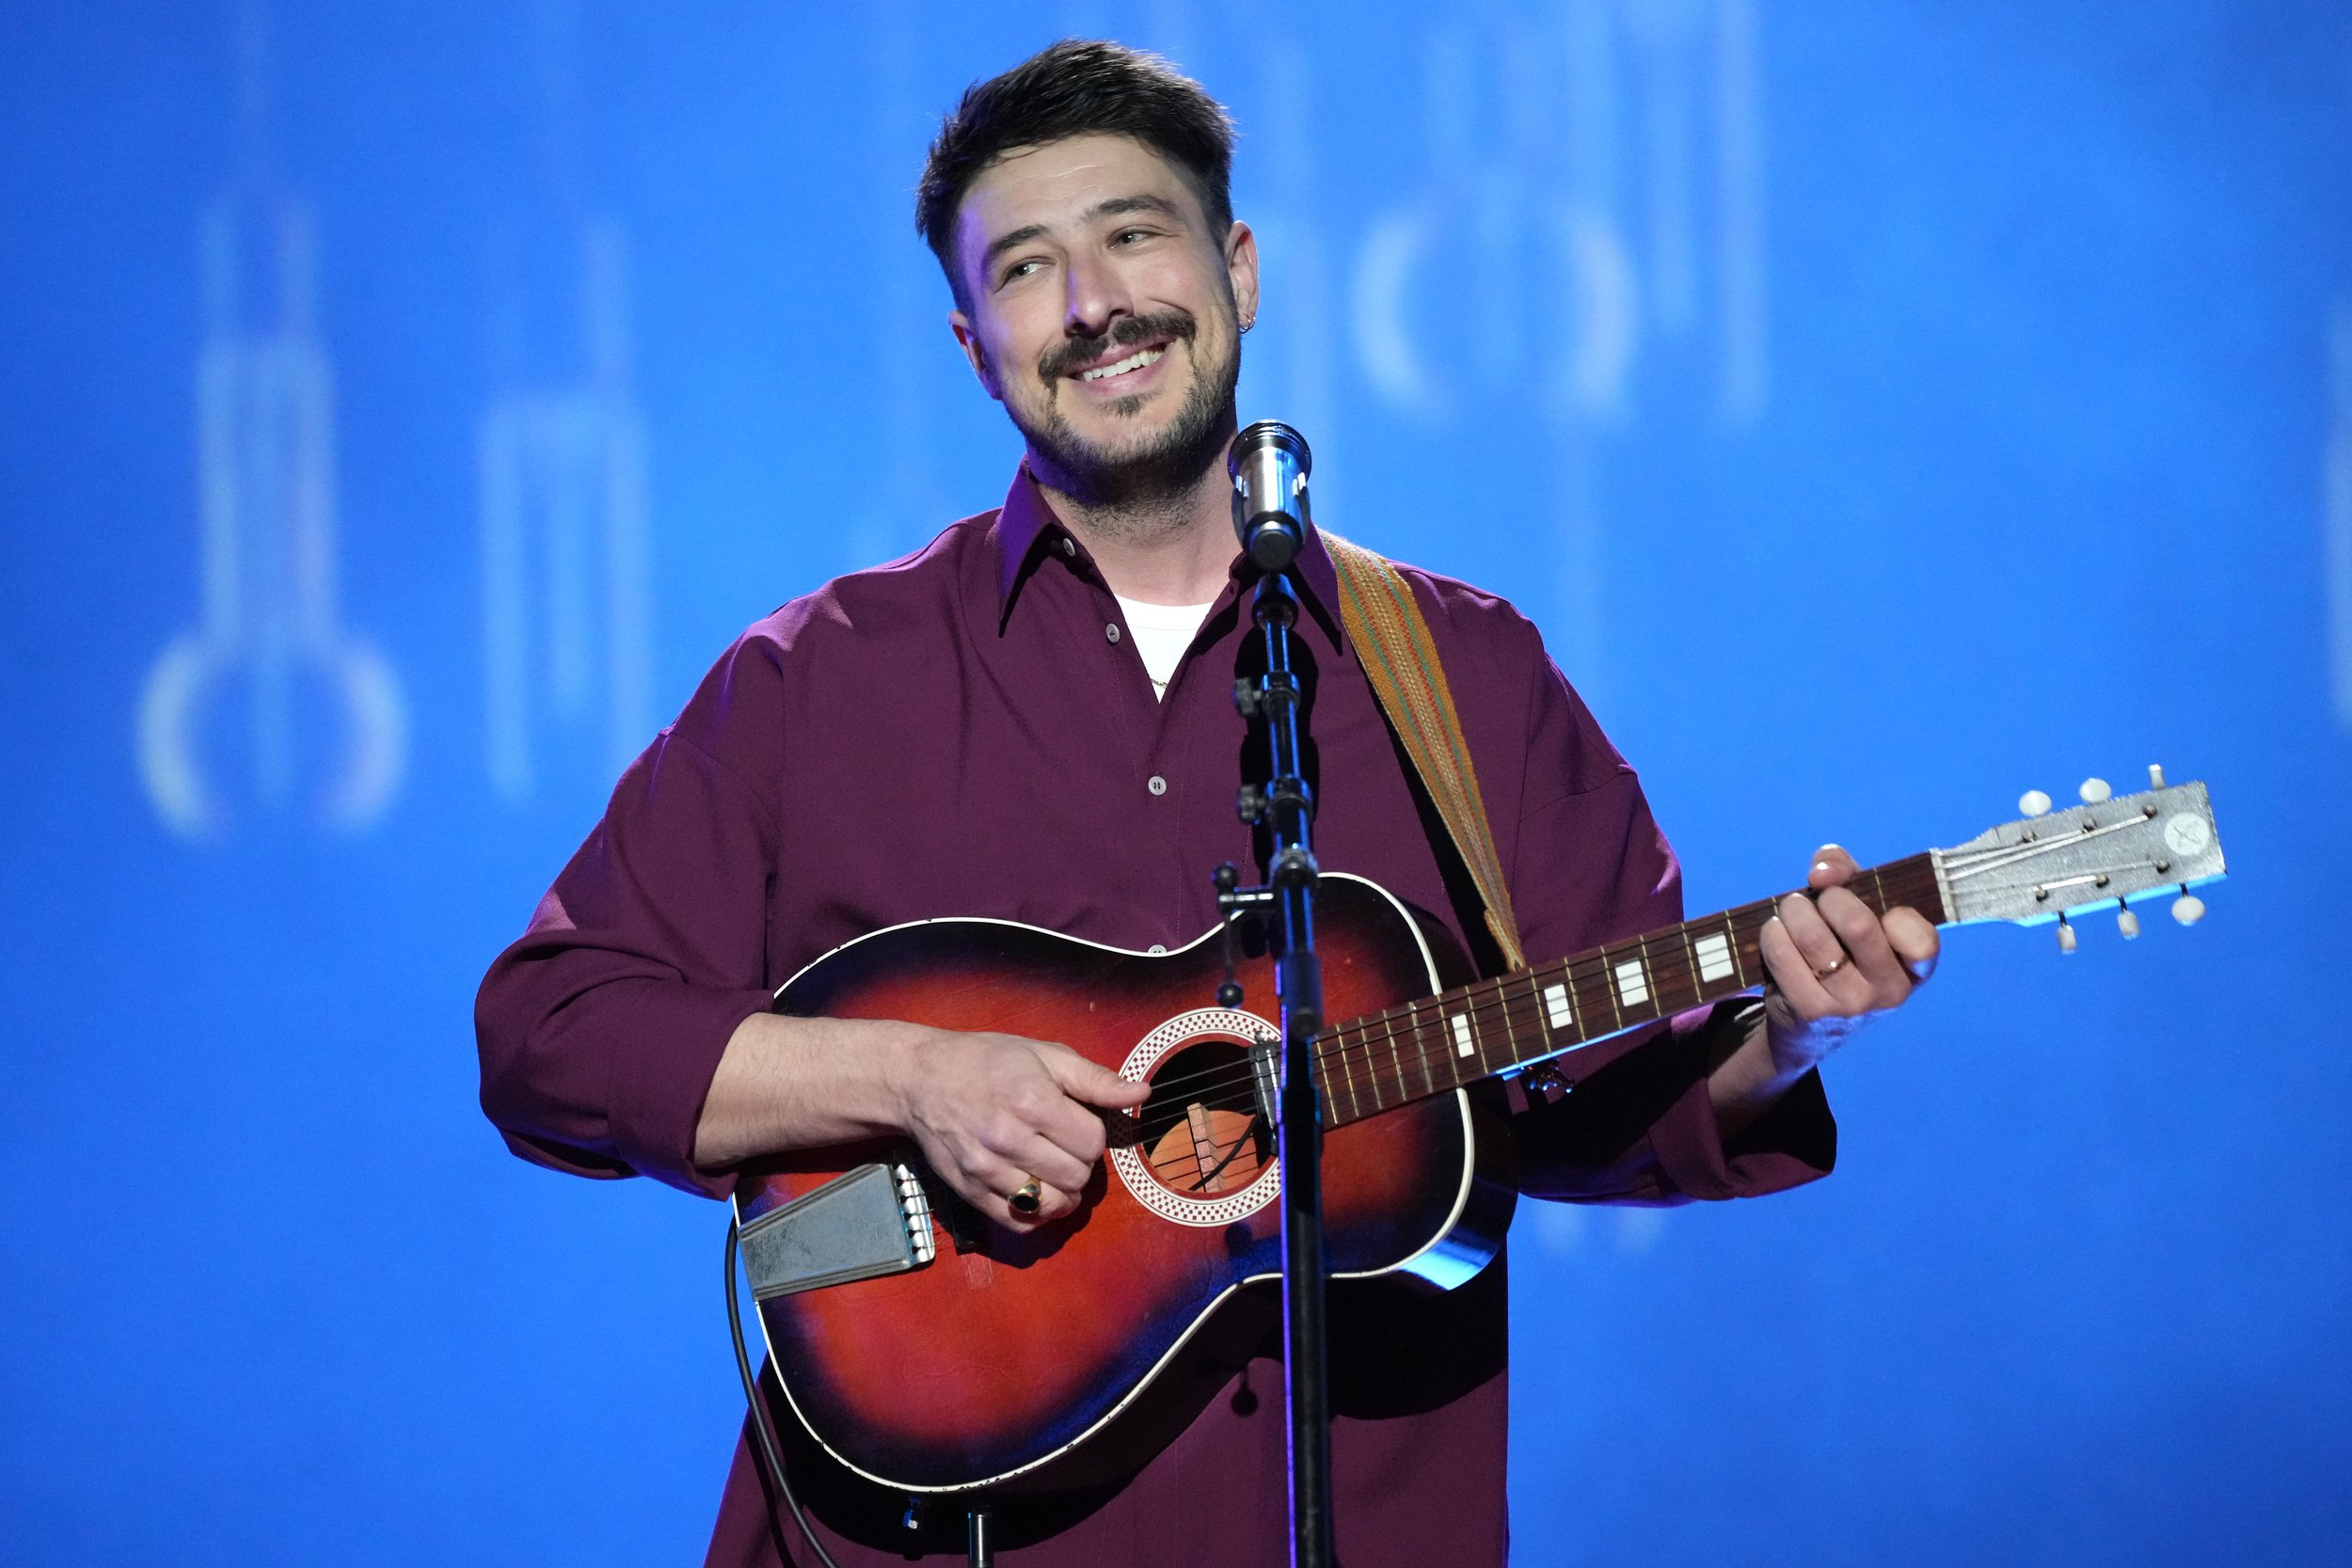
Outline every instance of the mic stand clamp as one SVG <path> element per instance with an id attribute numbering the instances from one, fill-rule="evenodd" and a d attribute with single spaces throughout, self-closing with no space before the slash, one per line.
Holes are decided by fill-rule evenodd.
<path id="1" fill-rule="evenodd" d="M 1263 784 L 1244 784 L 1235 803 L 1245 824 L 1266 827 L 1273 841 L 1265 886 L 1242 889 L 1232 864 L 1219 865 L 1214 875 L 1219 911 L 1225 917 L 1226 980 L 1216 992 L 1220 1006 L 1238 1006 L 1243 997 L 1232 965 L 1233 927 L 1242 918 L 1260 922 L 1274 958 L 1281 1031 L 1279 1073 L 1259 1072 L 1262 1086 L 1271 1078 L 1283 1215 L 1282 1248 L 1293 1568 L 1330 1568 L 1333 1551 L 1326 1301 L 1327 1278 L 1320 1188 L 1321 1119 L 1314 1042 L 1323 1026 L 1323 982 L 1314 940 L 1313 909 L 1319 871 L 1310 845 L 1313 800 L 1302 774 L 1301 689 L 1291 662 L 1289 638 L 1300 607 L 1284 571 L 1269 571 L 1258 580 L 1252 618 L 1266 645 L 1266 674 L 1237 682 L 1233 701 L 1245 718 L 1265 726 L 1271 775 Z"/>

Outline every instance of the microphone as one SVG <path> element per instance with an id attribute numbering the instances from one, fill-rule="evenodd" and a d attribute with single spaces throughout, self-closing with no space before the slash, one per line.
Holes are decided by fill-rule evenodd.
<path id="1" fill-rule="evenodd" d="M 1228 467 L 1233 483 L 1232 515 L 1241 547 L 1262 570 L 1270 574 L 1287 570 L 1302 546 L 1310 515 L 1307 481 L 1312 464 L 1308 444 L 1294 428 L 1275 420 L 1259 420 L 1239 432 L 1229 450 Z"/>

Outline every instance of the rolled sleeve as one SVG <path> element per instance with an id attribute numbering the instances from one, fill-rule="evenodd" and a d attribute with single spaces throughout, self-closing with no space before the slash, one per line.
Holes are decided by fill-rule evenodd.
<path id="1" fill-rule="evenodd" d="M 1665 1204 L 1762 1195 L 1820 1178 L 1835 1164 L 1836 1129 L 1818 1075 L 1806 1077 L 1732 1141 L 1721 1136 L 1707 1081 L 1731 1046 L 1741 1001 L 1703 1007 L 1577 1052 L 1557 1063 L 1565 1094 L 1525 1096 L 1514 1119 L 1522 1163 L 1522 1187 L 1532 1195 L 1575 1201 Z M 1674 924 L 1683 918 L 1679 865 L 1630 770 L 1555 667 L 1546 659 L 1528 711 L 1529 779 L 1556 781 L 1519 819 L 1509 850 L 1513 893 L 1530 958 L 1546 960 Z"/>
<path id="2" fill-rule="evenodd" d="M 1532 1196 L 1573 1201 L 1665 1205 L 1760 1196 L 1820 1179 L 1835 1166 L 1836 1129 L 1817 1073 L 1805 1076 L 1734 1140 L 1722 1138 L 1708 1085 L 1709 1070 L 1724 1054 L 1742 1003 L 1692 1011 L 1568 1057 L 1565 1093 L 1530 1095 L 1513 1118 L 1520 1150 L 1522 1189 Z"/>
<path id="3" fill-rule="evenodd" d="M 691 1157 L 702 1108 L 721 1056 L 742 1020 L 771 1006 L 764 940 L 774 846 L 773 809 L 744 769 L 688 735 L 690 710 L 624 773 L 602 820 L 557 879 L 524 934 L 492 964 L 476 1000 L 483 1108 L 517 1154 L 551 1167 L 597 1178 L 644 1174 L 691 1192 L 723 1196 L 732 1177 L 697 1169 Z M 695 702 L 707 707 L 713 686 L 741 702 L 740 683 L 723 679 L 723 667 Z"/>

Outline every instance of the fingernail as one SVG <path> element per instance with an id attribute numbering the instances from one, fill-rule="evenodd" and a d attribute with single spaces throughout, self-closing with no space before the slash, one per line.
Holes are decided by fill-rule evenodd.
<path id="1" fill-rule="evenodd" d="M 1812 869 L 1816 872 L 1823 872 L 1831 869 L 1831 863 L 1824 860 L 1815 862 Z"/>

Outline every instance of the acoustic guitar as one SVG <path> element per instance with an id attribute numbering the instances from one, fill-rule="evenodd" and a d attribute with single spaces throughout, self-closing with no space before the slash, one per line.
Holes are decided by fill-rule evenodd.
<path id="1" fill-rule="evenodd" d="M 1209 1005 L 1223 975 L 1216 930 L 1176 952 L 1140 955 L 1006 921 L 946 918 L 881 929 L 826 954 L 779 989 L 775 1006 L 786 1014 L 899 1020 L 1060 1041 L 1154 1091 L 1139 1113 L 1112 1115 L 1111 1148 L 1075 1214 L 1024 1237 L 981 1220 L 904 1145 L 827 1148 L 751 1167 L 735 1198 L 747 1239 L 760 1219 L 871 1164 L 890 1172 L 909 1227 L 905 1261 L 895 1272 L 769 1296 L 758 1310 L 782 1388 L 807 1434 L 852 1471 L 899 1493 L 1057 1488 L 1097 1482 L 1134 1470 L 1199 1408 L 1200 1377 L 1171 1375 L 1178 1363 L 1258 1341 L 1279 1274 L 1279 1178 L 1268 1113 L 1277 1029 L 1260 1011 Z M 1514 1207 L 1507 1150 L 1472 1084 L 1546 1063 L 1627 1030 L 1765 985 L 1757 940 L 1777 901 L 1757 901 L 1494 979 L 1450 986 L 1430 930 L 1373 882 L 1327 872 L 1316 910 L 1329 1017 L 1347 1020 L 1318 1036 L 1327 1243 L 1334 1280 L 1405 1275 L 1441 1290 L 1462 1284 L 1496 1255 Z M 2027 815 L 1950 849 L 1932 850 L 1862 872 L 1848 887 L 1879 912 L 1907 905 L 1939 925 L 2058 922 L 2062 949 L 2074 948 L 2074 917 L 2113 908 L 2127 938 L 2139 930 L 2132 901 L 2169 895 L 2184 925 L 2204 911 L 2193 890 L 2225 873 L 2205 786 L 2168 785 L 2152 767 L 2152 789 L 2122 798 L 2090 780 L 2081 805 L 2056 812 L 2038 791 L 2020 803 Z M 1245 997 L 1272 1000 L 1271 964 L 1244 964 Z"/>

